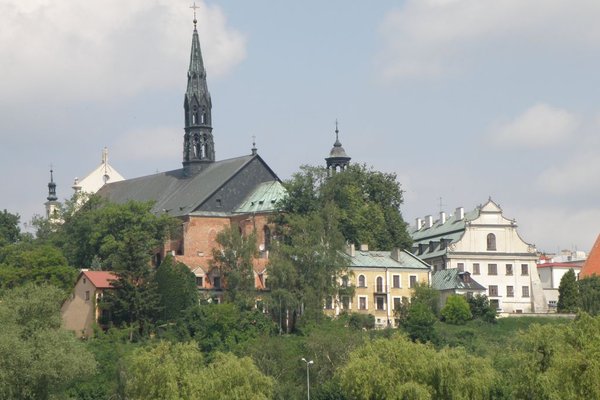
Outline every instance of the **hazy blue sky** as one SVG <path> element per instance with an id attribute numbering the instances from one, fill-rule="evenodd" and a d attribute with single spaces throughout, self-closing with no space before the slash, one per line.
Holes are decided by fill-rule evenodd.
<path id="1" fill-rule="evenodd" d="M 413 225 L 415 218 L 438 213 L 441 207 L 450 214 L 458 205 L 470 209 L 492 197 L 502 207 L 507 217 L 516 219 L 523 239 L 550 253 L 560 248 L 589 250 L 600 230 L 600 55 L 600 0 L 512 0 L 302 1 L 224 0 L 198 2 L 198 26 L 213 104 L 213 123 L 217 159 L 249 154 L 254 134 L 260 154 L 284 180 L 303 164 L 323 164 L 334 141 L 334 120 L 339 119 L 340 138 L 351 159 L 397 175 L 405 191 L 404 218 Z M 102 148 L 108 145 L 111 165 L 128 178 L 181 167 L 182 151 L 183 103 L 192 31 L 192 12 L 188 0 L 105 0 L 99 3 L 61 0 L 0 0 L 0 166 L 2 171 L 0 208 L 20 213 L 24 222 L 36 213 L 43 214 L 50 164 L 54 165 L 59 199 L 69 198 L 74 177 L 83 177 L 100 163 Z"/>

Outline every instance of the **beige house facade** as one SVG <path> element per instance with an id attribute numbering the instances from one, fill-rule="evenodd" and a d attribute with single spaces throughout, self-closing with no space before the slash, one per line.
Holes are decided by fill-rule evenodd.
<path id="1" fill-rule="evenodd" d="M 90 337 L 93 333 L 93 326 L 98 323 L 101 313 L 98 307 L 98 302 L 102 296 L 104 291 L 112 288 L 112 281 L 116 280 L 117 276 L 110 272 L 104 271 L 98 271 L 82 270 L 77 280 L 73 290 L 70 296 L 63 304 L 61 308 L 61 314 L 63 322 L 63 327 L 68 330 L 74 331 L 77 337 Z"/>
<path id="2" fill-rule="evenodd" d="M 375 325 L 379 328 L 390 326 L 397 326 L 395 315 L 395 310 L 400 307 L 403 298 L 410 299 L 414 286 L 418 283 L 429 283 L 430 277 L 430 266 L 419 258 L 406 251 L 395 249 L 391 251 L 369 251 L 367 247 L 363 245 L 359 250 L 355 249 L 354 245 L 349 245 L 346 250 L 345 255 L 348 261 L 349 275 L 343 279 L 341 294 L 335 298 L 331 297 L 326 299 L 325 312 L 329 315 L 336 316 L 343 312 L 371 314 L 375 317 Z M 344 288 L 350 289 L 344 294 Z"/>

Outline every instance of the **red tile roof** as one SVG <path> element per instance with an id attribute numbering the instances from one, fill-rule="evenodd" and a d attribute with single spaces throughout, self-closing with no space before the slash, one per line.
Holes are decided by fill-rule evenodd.
<path id="1" fill-rule="evenodd" d="M 111 282 L 118 279 L 117 275 L 116 275 L 111 272 L 105 271 L 92 271 L 86 270 L 81 273 L 97 288 L 101 288 L 103 289 L 113 287 Z"/>
<path id="2" fill-rule="evenodd" d="M 594 274 L 600 276 L 600 235 L 599 235 L 592 249 L 589 254 L 585 263 L 584 264 L 580 273 L 580 278 L 590 277 Z"/>

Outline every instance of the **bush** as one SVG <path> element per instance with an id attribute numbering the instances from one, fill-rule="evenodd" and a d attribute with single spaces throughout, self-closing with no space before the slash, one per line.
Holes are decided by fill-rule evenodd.
<path id="1" fill-rule="evenodd" d="M 467 301 L 463 296 L 457 295 L 453 295 L 448 298 L 445 306 L 441 311 L 441 315 L 445 322 L 456 325 L 464 325 L 468 321 L 472 319 L 472 314 L 469 305 Z"/>
<path id="2" fill-rule="evenodd" d="M 375 317 L 371 314 L 351 313 L 348 320 L 348 324 L 351 328 L 358 329 L 373 329 L 375 326 Z"/>

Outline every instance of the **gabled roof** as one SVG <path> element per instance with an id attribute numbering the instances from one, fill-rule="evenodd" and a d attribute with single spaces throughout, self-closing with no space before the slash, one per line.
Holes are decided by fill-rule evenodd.
<path id="1" fill-rule="evenodd" d="M 278 203 L 287 196 L 287 192 L 283 185 L 278 181 L 272 181 L 270 182 L 265 182 L 258 185 L 255 189 L 240 205 L 235 211 L 237 213 L 249 213 L 268 212 L 275 211 Z"/>
<path id="2" fill-rule="evenodd" d="M 432 278 L 432 288 L 439 290 L 462 290 L 485 291 L 486 288 L 474 280 L 468 272 L 460 272 L 457 268 L 448 269 L 437 271 Z"/>
<path id="3" fill-rule="evenodd" d="M 187 215 L 193 212 L 252 161 L 256 160 L 264 165 L 272 174 L 274 180 L 279 180 L 276 176 L 258 155 L 249 155 L 240 157 L 208 163 L 202 170 L 190 176 L 186 176 L 183 169 L 179 169 L 105 185 L 98 194 L 112 202 L 124 203 L 130 200 L 143 201 L 156 201 L 151 211 L 155 213 L 165 212 L 172 216 L 180 216 Z M 235 209 L 223 209 L 222 212 L 231 212 Z"/>
<path id="4" fill-rule="evenodd" d="M 582 278 L 590 277 L 594 275 L 600 276 L 600 235 L 599 235 L 582 268 L 579 276 Z"/>
<path id="5" fill-rule="evenodd" d="M 344 255 L 347 258 L 349 267 L 364 268 L 392 268 L 415 269 L 429 270 L 430 266 L 419 258 L 404 250 L 398 252 L 398 260 L 392 257 L 392 252 L 388 251 L 364 251 L 356 250 L 353 257 L 345 252 Z"/>
<path id="6" fill-rule="evenodd" d="M 101 289 L 112 288 L 112 281 L 118 280 L 118 276 L 111 272 L 105 271 L 99 271 L 81 270 L 80 279 L 82 275 L 86 277 L 95 287 Z"/>

